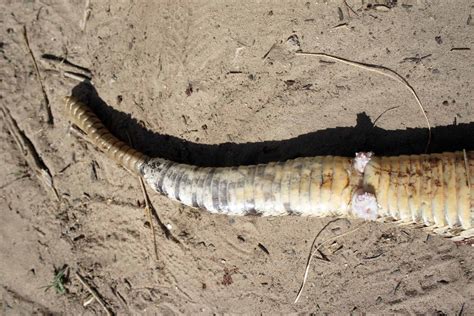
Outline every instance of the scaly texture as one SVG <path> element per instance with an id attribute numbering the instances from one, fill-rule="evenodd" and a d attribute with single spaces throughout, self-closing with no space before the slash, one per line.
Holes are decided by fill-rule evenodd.
<path id="1" fill-rule="evenodd" d="M 91 110 L 88 106 L 73 97 L 65 97 L 65 104 L 66 110 L 72 122 L 85 133 L 86 133 L 91 142 L 102 150 L 111 158 L 115 160 L 129 170 L 139 174 L 140 168 L 149 157 L 137 151 L 118 139 L 110 133 L 97 116 Z"/>
<path id="2" fill-rule="evenodd" d="M 474 213 L 474 188 L 473 184 L 474 178 L 474 152 L 460 152 L 424 155 L 417 155 L 393 157 L 373 157 L 365 168 L 363 185 L 365 191 L 372 192 L 376 195 L 378 204 L 378 215 L 383 218 L 389 217 L 402 222 L 421 223 L 427 226 L 435 228 L 440 232 L 457 229 L 472 233 Z"/>
<path id="3" fill-rule="evenodd" d="M 267 216 L 275 216 L 288 214 L 318 216 L 339 215 L 347 215 L 350 208 L 352 195 L 357 188 L 361 178 L 352 167 L 352 158 L 326 156 L 324 157 L 300 158 L 283 162 L 274 162 L 266 164 L 228 168 L 201 168 L 183 164 L 179 164 L 161 159 L 153 159 L 143 167 L 142 172 L 147 183 L 157 191 L 190 206 L 206 209 L 212 212 L 234 215 L 242 215 L 251 214 Z"/>
<path id="4" fill-rule="evenodd" d="M 186 205 L 228 215 L 256 215 L 269 216 L 292 215 L 315 216 L 353 216 L 366 219 L 391 220 L 406 223 L 422 224 L 441 234 L 465 238 L 473 236 L 474 202 L 474 152 L 460 152 L 437 154 L 390 157 L 373 157 L 369 154 L 358 154 L 355 159 L 335 156 L 304 158 L 266 164 L 225 168 L 200 167 L 177 163 L 161 158 L 150 158 L 138 152 L 113 136 L 87 106 L 71 97 L 66 99 L 66 107 L 73 122 L 87 134 L 93 143 L 122 165 L 142 176 L 154 190 Z"/>

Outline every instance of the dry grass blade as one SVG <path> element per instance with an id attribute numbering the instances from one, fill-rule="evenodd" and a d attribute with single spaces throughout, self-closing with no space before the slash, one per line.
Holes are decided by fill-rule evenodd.
<path id="1" fill-rule="evenodd" d="M 468 187 L 472 187 L 471 186 L 470 180 L 471 182 L 470 171 L 469 164 L 467 154 L 465 149 L 463 149 L 463 154 L 465 166 L 466 174 L 467 179 Z"/>
<path id="2" fill-rule="evenodd" d="M 51 54 L 46 53 L 41 55 L 41 59 L 48 62 L 55 64 L 58 66 L 67 66 L 72 68 L 78 71 L 84 72 L 84 73 L 87 77 L 91 77 L 92 75 L 91 70 L 85 67 L 72 62 L 65 57 L 59 56 L 58 56 Z"/>
<path id="3" fill-rule="evenodd" d="M 139 180 L 142 191 L 144 198 L 146 207 L 145 208 L 146 213 L 148 217 L 148 220 L 150 224 L 150 228 L 152 233 L 153 243 L 154 247 L 155 259 L 158 260 L 158 256 L 157 243 L 155 230 L 154 228 L 152 215 L 151 208 L 152 207 L 150 202 L 149 199 L 143 180 L 140 176 Z"/>
<path id="4" fill-rule="evenodd" d="M 18 146 L 22 152 L 26 161 L 35 174 L 41 182 L 43 184 L 50 189 L 51 189 L 55 197 L 58 201 L 60 200 L 58 192 L 54 185 L 53 178 L 50 171 L 39 154 L 31 141 L 26 135 L 19 127 L 17 123 L 10 114 L 7 108 L 1 105 L 0 110 L 6 123 L 8 129 L 10 133 L 13 137 Z"/>
<path id="5" fill-rule="evenodd" d="M 428 149 L 431 142 L 431 125 L 428 118 L 425 110 L 415 90 L 414 89 L 403 76 L 399 75 L 398 73 L 391 69 L 383 66 L 358 62 L 332 55 L 324 53 L 302 52 L 297 52 L 296 55 L 311 56 L 322 57 L 366 70 L 370 71 L 386 76 L 402 83 L 411 93 L 415 98 L 424 117 L 426 121 L 428 130 L 428 138 L 426 147 L 424 152 L 428 152 Z"/>
<path id="6" fill-rule="evenodd" d="M 83 16 L 80 27 L 81 29 L 81 31 L 85 31 L 87 22 L 89 19 L 92 11 L 90 5 L 90 0 L 86 0 L 85 3 L 84 11 Z"/>
<path id="7" fill-rule="evenodd" d="M 153 224 L 152 217 L 153 216 L 164 233 L 166 238 L 171 240 L 179 244 L 180 244 L 179 240 L 173 236 L 171 232 L 165 224 L 161 220 L 159 216 L 150 199 L 143 181 L 142 177 L 139 177 L 139 180 L 144 198 L 146 207 L 146 212 L 149 219 L 150 224 L 152 231 L 154 244 L 154 248 L 156 259 L 158 259 L 158 253 L 157 249 L 156 236 Z M 127 136 L 130 144 L 133 146 L 132 140 L 130 136 L 127 131 Z"/>
<path id="8" fill-rule="evenodd" d="M 146 206 L 149 211 L 154 217 L 157 222 L 164 233 L 166 238 L 171 240 L 179 244 L 180 244 L 180 242 L 177 238 L 173 236 L 171 232 L 168 228 L 161 220 L 156 210 L 150 200 L 144 184 L 142 178 L 140 178 L 140 182 L 144 195 Z"/>
<path id="9" fill-rule="evenodd" d="M 110 316 L 113 315 L 113 312 L 107 307 L 105 303 L 102 299 L 97 291 L 89 285 L 87 283 L 83 277 L 77 272 L 75 272 L 75 275 L 81 283 L 89 292 L 94 298 L 102 307 L 106 313 L 106 314 Z"/>
<path id="10" fill-rule="evenodd" d="M 391 107 L 383 111 L 374 121 L 372 127 L 375 127 L 378 120 L 386 113 L 392 110 L 399 108 L 401 106 L 394 106 L 392 107 Z"/>
<path id="11" fill-rule="evenodd" d="M 69 71 L 53 69 L 45 69 L 44 72 L 49 75 L 51 74 L 52 75 L 61 76 L 65 78 L 71 79 L 78 82 L 82 82 L 87 84 L 94 85 L 94 82 L 90 79 L 92 78 L 87 76 L 81 73 L 78 73 Z"/>
<path id="12" fill-rule="evenodd" d="M 322 246 L 330 242 L 348 235 L 360 229 L 363 225 L 367 224 L 365 222 L 357 227 L 349 231 L 327 239 L 322 242 L 314 249 L 316 242 L 318 238 L 325 229 L 331 224 L 341 219 L 334 219 L 336 220 L 329 221 L 319 232 L 314 238 L 310 249 L 310 253 L 308 257 L 304 275 L 303 280 L 299 289 L 296 297 L 294 303 L 295 304 L 298 302 L 303 292 L 304 287 L 308 278 L 309 270 L 312 260 L 316 253 L 320 250 Z"/>
<path id="13" fill-rule="evenodd" d="M 31 57 L 38 80 L 40 84 L 44 100 L 45 100 L 47 113 L 47 123 L 51 125 L 54 125 L 54 120 L 51 109 L 50 102 L 43 83 L 42 80 L 40 73 L 39 68 L 37 64 L 36 59 L 30 46 L 26 27 L 24 24 L 23 29 L 23 34 L 26 45 L 29 53 Z"/>
<path id="14" fill-rule="evenodd" d="M 350 6 L 349 5 L 346 0 L 344 0 L 344 3 L 347 9 L 354 13 L 357 17 L 358 16 L 360 15 Z"/>
<path id="15" fill-rule="evenodd" d="M 61 74 L 65 77 L 68 78 L 75 80 L 79 82 L 84 82 L 93 85 L 93 83 L 91 80 L 91 78 L 83 74 L 69 71 L 65 71 Z"/>

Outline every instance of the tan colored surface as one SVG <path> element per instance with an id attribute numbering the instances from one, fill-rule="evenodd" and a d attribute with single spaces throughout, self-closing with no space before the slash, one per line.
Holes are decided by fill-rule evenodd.
<path id="1" fill-rule="evenodd" d="M 401 2 L 390 11 L 368 10 L 349 15 L 342 1 L 252 4 L 206 1 L 196 5 L 134 1 L 92 1 L 92 14 L 83 33 L 80 29 L 84 8 L 83 1 L 3 1 L 0 6 L 2 29 L 0 72 L 1 99 L 47 164 L 63 202 L 59 203 L 36 179 L 1 120 L 0 285 L 2 314 L 29 314 L 35 310 L 75 314 L 102 311 L 96 302 L 85 309 L 81 305 L 87 294 L 76 278 L 66 285 L 69 293 L 63 296 L 41 289 L 52 281 L 54 266 L 70 265 L 94 285 L 112 309 L 119 313 L 209 313 L 312 312 L 424 313 L 473 314 L 473 248 L 405 227 L 373 223 L 323 250 L 330 262 L 315 259 L 304 294 L 297 305 L 292 304 L 301 280 L 311 240 L 329 219 L 301 218 L 233 218 L 208 214 L 180 206 L 153 193 L 151 197 L 164 222 L 170 225 L 181 246 L 158 234 L 159 260 L 154 259 L 152 243 L 143 208 L 136 203 L 142 199 L 138 180 L 83 141 L 68 133 L 62 100 L 77 83 L 48 71 L 53 65 L 40 60 L 41 54 L 67 55 L 69 60 L 91 69 L 95 86 L 101 99 L 121 112 L 129 113 L 147 128 L 171 137 L 147 137 L 147 133 L 135 133 L 125 115 L 113 124 L 116 132 L 126 141 L 128 128 L 137 147 L 181 161 L 207 165 L 257 162 L 308 154 L 353 152 L 346 139 L 363 148 L 365 136 L 350 132 L 363 111 L 373 121 L 384 111 L 398 105 L 378 119 L 377 126 L 389 131 L 425 126 L 421 113 L 407 90 L 392 80 L 339 64 L 320 63 L 316 58 L 294 56 L 295 41 L 286 42 L 289 36 L 297 33 L 302 50 L 327 52 L 360 61 L 386 65 L 408 78 L 424 103 L 433 127 L 473 122 L 473 65 L 474 21 L 467 22 L 474 12 L 470 1 L 437 2 L 425 1 Z M 27 25 L 31 47 L 37 58 L 55 119 L 54 128 L 47 127 L 42 93 L 22 36 L 22 23 Z M 340 229 L 324 233 L 323 238 L 348 230 L 348 224 L 339 222 Z M 417 54 L 421 57 L 432 54 L 417 63 L 403 60 Z M 319 130 L 338 127 L 341 134 L 333 134 Z M 356 10 L 363 5 L 357 1 L 348 1 Z M 209 146 L 227 142 L 244 145 Z M 344 21 L 339 21 L 338 6 L 342 9 Z M 454 46 L 472 49 L 451 51 Z M 333 27 L 347 21 L 348 27 Z M 261 59 L 276 42 L 266 59 Z M 172 136 L 192 142 L 180 142 Z M 411 148 L 396 149 L 405 153 Z"/>
<path id="2" fill-rule="evenodd" d="M 118 139 L 105 127 L 103 123 L 88 106 L 75 100 L 74 98 L 66 97 L 65 100 L 66 105 L 63 113 L 68 117 L 70 122 L 78 127 L 83 132 L 86 137 L 85 138 L 111 159 L 133 173 L 140 174 L 140 168 L 149 157 L 137 151 L 122 141 Z"/>
<path id="3" fill-rule="evenodd" d="M 459 151 L 457 152 L 447 152 L 440 154 L 422 155 L 383 157 L 373 157 L 364 170 L 364 186 L 369 191 L 373 191 L 378 200 L 380 214 L 391 214 L 394 219 L 406 222 L 422 223 L 427 226 L 433 226 L 439 228 L 455 228 L 454 235 L 460 225 L 466 231 L 466 236 L 471 236 L 474 232 L 467 232 L 472 228 L 473 216 L 471 212 L 471 206 L 474 202 L 474 198 L 466 193 L 470 189 L 470 185 L 465 176 L 474 173 L 474 169 L 469 170 L 465 159 L 474 156 L 474 151 Z M 432 187 L 425 186 L 421 187 L 415 183 L 425 183 L 432 181 Z M 419 165 L 428 166 L 422 170 L 416 170 Z M 384 199 L 387 194 L 390 198 L 389 203 Z"/>

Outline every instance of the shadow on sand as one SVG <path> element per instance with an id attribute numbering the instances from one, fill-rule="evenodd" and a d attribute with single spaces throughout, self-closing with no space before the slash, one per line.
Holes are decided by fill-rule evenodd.
<path id="1" fill-rule="evenodd" d="M 182 163 L 194 164 L 201 166 L 229 166 L 265 163 L 272 161 L 282 161 L 298 157 L 325 155 L 353 156 L 356 151 L 372 151 L 378 155 L 385 155 L 420 154 L 424 153 L 427 140 L 428 132 L 426 128 L 412 128 L 404 130 L 385 130 L 377 127 L 373 127 L 373 123 L 365 113 L 359 113 L 357 117 L 357 123 L 355 127 L 337 127 L 308 133 L 291 139 L 275 141 L 266 141 L 254 143 L 225 143 L 217 145 L 199 144 L 172 136 L 160 134 L 146 129 L 128 114 L 116 110 L 106 104 L 99 96 L 93 87 L 82 82 L 71 91 L 74 96 L 90 105 L 98 116 L 111 131 L 115 135 L 126 142 L 128 138 L 127 133 L 132 138 L 135 148 L 153 157 L 160 157 Z M 432 129 L 432 139 L 429 151 L 431 153 L 447 151 L 474 150 L 474 123 L 436 127 Z"/>

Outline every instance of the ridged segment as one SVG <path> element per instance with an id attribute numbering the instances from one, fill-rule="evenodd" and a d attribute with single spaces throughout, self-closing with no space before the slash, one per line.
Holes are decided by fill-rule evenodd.
<path id="1" fill-rule="evenodd" d="M 103 124 L 94 113 L 90 110 L 88 106 L 80 102 L 73 97 L 65 97 L 65 108 L 70 117 L 71 121 L 83 131 L 89 138 L 91 142 L 102 150 L 110 157 L 129 170 L 139 174 L 141 166 L 149 159 L 149 157 L 133 149 L 123 142 L 119 140 L 107 130 Z"/>
<path id="2" fill-rule="evenodd" d="M 443 180 L 444 178 L 444 168 L 442 158 L 439 153 L 432 155 L 430 160 L 432 171 L 433 179 L 432 183 L 433 197 L 432 204 L 433 218 L 436 227 L 444 227 L 446 224 L 444 207 L 445 201 L 445 197 L 444 193 L 445 189 Z"/>
<path id="3" fill-rule="evenodd" d="M 223 214 L 236 215 L 252 214 L 270 216 L 293 214 L 312 216 L 347 215 L 352 212 L 351 201 L 354 193 L 361 190 L 375 195 L 378 206 L 377 214 L 381 219 L 390 218 L 404 222 L 422 223 L 427 226 L 440 228 L 439 232 L 447 230 L 464 238 L 473 236 L 474 200 L 474 151 L 392 157 L 373 157 L 361 175 L 352 168 L 352 159 L 331 156 L 304 158 L 261 165 L 224 168 L 203 168 L 174 162 L 158 158 L 153 159 L 131 148 L 111 134 L 93 112 L 84 104 L 69 96 L 66 100 L 66 109 L 73 123 L 85 132 L 92 142 L 109 156 L 128 169 L 142 175 L 155 190 L 187 205 Z"/>
<path id="4" fill-rule="evenodd" d="M 310 213 L 312 211 L 311 202 L 310 190 L 311 186 L 311 173 L 312 171 L 310 167 L 309 167 L 311 163 L 310 159 L 306 158 L 305 167 L 301 171 L 301 176 L 299 184 L 299 202 L 298 209 L 304 214 Z"/>
<path id="5" fill-rule="evenodd" d="M 409 156 L 409 161 L 408 166 L 409 166 L 408 197 L 408 205 L 410 210 L 411 216 L 411 220 L 414 222 L 421 222 L 421 206 L 422 208 L 421 199 L 422 177 L 421 163 L 418 156 Z"/>
<path id="6" fill-rule="evenodd" d="M 399 176 L 399 168 L 400 162 L 398 157 L 389 157 L 387 167 L 389 171 L 389 175 L 390 179 L 387 193 L 389 214 L 394 218 L 399 218 L 398 199 L 400 177 Z"/>
<path id="7" fill-rule="evenodd" d="M 465 230 L 472 228 L 474 195 L 472 181 L 468 181 L 474 171 L 473 153 L 454 152 L 439 154 L 390 157 L 374 157 L 366 167 L 364 175 L 364 188 L 373 188 L 379 205 L 379 215 L 384 216 L 389 214 L 393 219 L 408 222 L 422 223 L 428 226 L 443 228 L 461 228 Z"/>
<path id="8" fill-rule="evenodd" d="M 271 171 L 274 175 L 274 179 L 271 186 L 272 188 L 273 203 L 272 208 L 273 206 L 273 212 L 276 214 L 283 214 L 286 212 L 285 208 L 283 204 L 282 195 L 282 180 L 284 171 L 284 167 L 285 163 L 281 162 L 277 162 Z"/>
<path id="9" fill-rule="evenodd" d="M 309 163 L 310 173 L 310 204 L 314 213 L 323 214 L 324 206 L 321 202 L 321 186 L 323 182 L 322 175 L 322 165 L 323 157 L 315 157 L 311 163 Z"/>
<path id="10" fill-rule="evenodd" d="M 331 192 L 333 181 L 333 172 L 334 174 L 333 165 L 333 158 L 335 157 L 329 156 L 323 157 L 322 174 L 322 182 L 320 190 L 321 207 L 323 212 L 324 216 L 330 215 L 332 212 L 336 211 L 334 206 L 331 205 Z"/>
<path id="11" fill-rule="evenodd" d="M 465 227 L 469 226 L 469 228 L 474 228 L 472 222 L 473 217 L 474 219 L 474 151 L 470 151 L 472 152 L 465 153 L 465 154 L 464 158 L 469 180 L 470 192 L 470 205 L 469 220 L 465 219 L 464 220 L 463 227 Z M 464 226 L 464 222 L 465 224 L 467 226 Z"/>
<path id="12" fill-rule="evenodd" d="M 411 176 L 410 167 L 410 160 L 408 156 L 400 156 L 398 160 L 399 160 L 398 186 L 398 202 L 397 206 L 398 210 L 398 215 L 401 220 L 405 222 L 411 221 L 412 217 L 411 210 L 409 206 L 409 199 L 412 193 L 409 186 Z"/>
<path id="13" fill-rule="evenodd" d="M 156 191 L 161 192 L 173 199 L 178 200 L 187 205 L 203 208 L 213 212 L 238 215 L 251 214 L 270 215 L 299 214 L 321 216 L 332 214 L 343 214 L 348 211 L 352 193 L 356 184 L 352 183 L 350 176 L 351 170 L 350 158 L 328 157 L 302 158 L 281 162 L 252 166 L 242 166 L 235 168 L 200 168 L 182 164 L 172 163 L 163 159 L 153 159 L 145 165 L 143 172 L 144 178 Z"/>
<path id="14" fill-rule="evenodd" d="M 471 212 L 471 203 L 474 199 L 474 198 L 469 199 L 469 195 L 470 196 L 474 197 L 474 192 L 470 193 L 468 174 L 466 166 L 466 162 L 463 155 L 455 155 L 456 173 L 456 192 L 458 192 L 457 196 L 458 214 L 458 220 L 462 227 L 469 228 L 471 223 L 470 224 Z M 471 170 L 474 170 L 474 168 L 471 167 Z"/>
<path id="15" fill-rule="evenodd" d="M 458 198 L 457 193 L 460 190 L 457 187 L 456 174 L 456 170 L 455 157 L 454 153 L 446 153 L 443 155 L 444 177 L 444 196 L 445 200 L 444 211 L 446 218 L 447 225 L 450 227 L 455 227 L 453 226 L 459 225 L 458 214 L 459 209 L 457 203 Z"/>
<path id="16" fill-rule="evenodd" d="M 288 185 L 289 189 L 289 205 L 286 211 L 296 214 L 300 214 L 302 209 L 303 192 L 300 190 L 301 182 L 303 171 L 307 169 L 307 164 L 303 157 L 299 159 L 295 159 L 291 165 L 289 181 Z"/>
<path id="17" fill-rule="evenodd" d="M 422 189 L 420 193 L 421 205 L 420 211 L 423 221 L 426 226 L 430 226 L 434 223 L 432 207 L 432 196 L 433 188 L 432 190 L 434 180 L 433 175 L 431 164 L 430 164 L 428 155 L 420 155 L 419 158 L 422 168 Z"/>
<path id="18" fill-rule="evenodd" d="M 337 215 L 349 213 L 350 209 L 350 204 L 346 201 L 350 201 L 352 197 L 354 189 L 358 184 L 356 183 L 351 183 L 351 179 L 350 176 L 353 171 L 352 164 L 352 159 L 347 159 L 349 158 L 335 156 L 333 162 L 334 166 L 333 171 L 333 181 L 330 206 L 331 204 L 332 212 Z"/>

